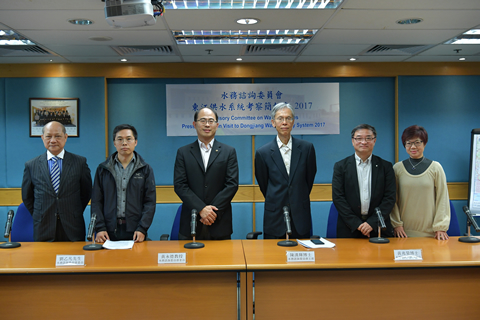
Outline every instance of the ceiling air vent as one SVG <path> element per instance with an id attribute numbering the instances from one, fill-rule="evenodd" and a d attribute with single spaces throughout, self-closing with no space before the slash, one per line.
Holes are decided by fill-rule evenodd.
<path id="1" fill-rule="evenodd" d="M 175 51 L 174 51 L 172 46 L 120 46 L 114 47 L 112 46 L 111 48 L 116 51 L 119 55 L 124 56 L 165 56 L 176 55 Z"/>
<path id="2" fill-rule="evenodd" d="M 55 56 L 55 54 L 40 47 L 35 45 L 9 45 L 7 46 L 0 46 L 0 56 L 24 57 L 39 56 Z"/>
<path id="3" fill-rule="evenodd" d="M 260 56 L 264 55 L 273 56 L 297 55 L 304 47 L 304 45 L 287 44 L 285 45 L 246 45 L 242 47 L 241 54 L 244 55 Z"/>
<path id="4" fill-rule="evenodd" d="M 377 56 L 381 55 L 385 56 L 386 55 L 394 55 L 409 56 L 417 54 L 432 47 L 434 45 L 375 45 L 360 53 L 360 55 L 368 56 L 369 55 L 373 55 Z"/>

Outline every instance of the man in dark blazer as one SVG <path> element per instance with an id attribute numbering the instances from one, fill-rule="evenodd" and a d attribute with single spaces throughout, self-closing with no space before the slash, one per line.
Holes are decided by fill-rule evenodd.
<path id="1" fill-rule="evenodd" d="M 333 202 L 338 212 L 337 233 L 337 238 L 362 238 L 378 236 L 378 218 L 375 212 L 375 208 L 379 208 L 385 221 L 387 229 L 382 232 L 382 236 L 393 237 L 393 230 L 390 220 L 390 213 L 396 201 L 396 183 L 392 164 L 372 154 L 376 139 L 376 131 L 374 127 L 367 124 L 361 124 L 353 129 L 351 135 L 355 154 L 335 163 L 332 184 L 332 194 Z"/>
<path id="2" fill-rule="evenodd" d="M 198 211 L 197 219 L 196 240 L 217 240 L 230 239 L 233 231 L 232 224 L 232 209 L 231 202 L 238 189 L 238 166 L 236 152 L 234 148 L 219 142 L 214 138 L 218 124 L 218 117 L 216 111 L 207 107 L 199 109 L 195 114 L 193 124 L 197 132 L 198 140 L 178 149 L 174 169 L 174 190 L 183 202 L 180 221 L 179 240 L 191 239 L 191 229 L 190 225 L 192 208 Z"/>
<path id="3" fill-rule="evenodd" d="M 83 216 L 84 211 L 90 199 L 92 190 L 92 181 L 90 171 L 85 158 L 65 151 L 64 147 L 68 137 L 64 126 L 58 122 L 50 122 L 43 127 L 41 136 L 47 152 L 26 162 L 24 172 L 22 186 L 22 198 L 26 207 L 32 215 L 34 223 L 34 241 L 85 241 L 85 224 Z M 52 177 L 50 172 L 56 172 L 58 179 Z"/>
<path id="4" fill-rule="evenodd" d="M 256 151 L 255 160 L 255 175 L 261 191 L 265 198 L 264 215 L 264 239 L 277 239 L 286 237 L 286 227 L 283 208 L 287 206 L 290 212 L 292 233 L 291 237 L 298 238 L 310 238 L 311 220 L 310 193 L 312 189 L 317 168 L 315 150 L 312 143 L 291 137 L 291 131 L 294 126 L 294 112 L 290 104 L 278 103 L 272 110 L 272 125 L 276 128 L 278 135 L 272 142 L 268 143 Z"/>

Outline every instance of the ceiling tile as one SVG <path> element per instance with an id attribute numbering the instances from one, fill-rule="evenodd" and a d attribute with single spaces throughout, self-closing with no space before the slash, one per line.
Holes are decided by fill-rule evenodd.
<path id="1" fill-rule="evenodd" d="M 480 1 L 476 0 L 460 0 L 450 1 L 428 0 L 380 0 L 348 0 L 342 8 L 369 9 L 405 9 L 407 8 L 412 10 L 419 9 L 480 9 Z"/>
<path id="2" fill-rule="evenodd" d="M 171 30 L 239 30 L 237 29 L 247 30 L 288 29 L 306 29 L 321 28 L 334 12 L 333 10 L 303 10 L 298 10 L 170 10 L 164 13 L 166 23 Z M 258 18 L 260 22 L 247 28 L 243 25 L 236 24 L 236 20 L 240 18 L 248 18 Z"/>
<path id="3" fill-rule="evenodd" d="M 452 38 L 458 34 L 458 30 L 373 30 L 353 30 L 327 29 L 316 35 L 311 41 L 312 44 L 438 44 Z"/>
<path id="4" fill-rule="evenodd" d="M 452 29 L 467 30 L 480 23 L 480 10 L 341 10 L 327 26 L 327 28 L 346 29 L 357 29 L 368 30 L 375 29 L 379 30 L 388 29 L 411 30 Z M 420 18 L 424 21 L 418 24 L 406 25 L 398 25 L 396 21 L 409 18 Z"/>
<path id="5" fill-rule="evenodd" d="M 321 45 L 323 44 L 309 44 L 306 49 L 302 52 L 302 56 L 321 55 L 356 55 L 372 45 L 365 45 L 335 44 Z"/>
<path id="6" fill-rule="evenodd" d="M 467 56 L 468 61 L 477 61 L 480 48 L 476 45 L 442 45 L 448 40 L 475 26 L 480 24 L 480 0 L 460 0 L 450 1 L 428 0 L 348 0 L 338 10 L 264 10 L 168 10 L 159 18 L 154 26 L 122 29 L 110 27 L 105 20 L 104 3 L 99 0 L 1 0 L 0 26 L 13 28 L 45 49 L 61 56 L 52 58 L 59 63 L 85 63 L 89 62 L 118 63 L 119 56 L 109 46 L 172 46 L 179 56 L 137 56 L 130 58 L 132 63 L 165 62 L 233 62 L 242 52 L 243 45 L 208 45 L 190 46 L 176 45 L 170 30 L 245 30 L 316 29 L 320 30 L 297 56 L 257 56 L 249 55 L 243 56 L 244 62 L 339 62 L 357 55 L 373 45 L 431 45 L 435 46 L 413 57 L 399 56 L 358 56 L 360 61 L 455 61 L 454 48 L 462 48 L 461 54 Z M 0 63 L 48 63 L 45 57 L 9 57 L 0 57 Z M 397 19 L 419 17 L 425 19 L 421 24 L 402 26 L 396 24 Z M 88 26 L 75 26 L 66 21 L 72 18 L 85 18 L 93 20 L 95 24 Z M 236 24 L 237 18 L 258 18 L 260 23 L 247 27 Z M 88 37 L 111 37 L 113 41 L 91 41 Z M 213 50 L 209 55 L 207 49 Z"/>
<path id="7" fill-rule="evenodd" d="M 419 54 L 424 55 L 430 56 L 437 55 L 451 55 L 455 56 L 462 55 L 475 55 L 480 54 L 480 44 L 476 45 L 470 44 L 472 45 L 462 45 L 442 44 L 430 49 Z M 458 53 L 454 50 L 459 50 Z"/>
<path id="8" fill-rule="evenodd" d="M 112 30 L 99 32 L 91 31 L 43 31 L 31 30 L 23 32 L 23 34 L 35 42 L 41 45 L 96 45 L 103 45 L 107 46 L 116 45 L 149 45 L 172 44 L 171 36 L 167 31 L 145 30 L 142 32 L 141 36 L 135 31 L 114 29 Z M 107 37 L 111 37 L 112 41 L 95 41 L 88 39 L 91 37 L 98 37 L 96 36 Z"/>

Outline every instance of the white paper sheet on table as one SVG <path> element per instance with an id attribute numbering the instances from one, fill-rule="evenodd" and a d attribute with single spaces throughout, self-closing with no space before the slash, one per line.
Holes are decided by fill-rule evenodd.
<path id="1" fill-rule="evenodd" d="M 107 249 L 130 249 L 133 247 L 134 243 L 134 241 L 133 240 L 127 241 L 114 241 L 106 240 L 106 241 L 103 245 L 104 248 Z"/>
<path id="2" fill-rule="evenodd" d="M 307 248 L 314 248 L 312 249 L 321 248 L 331 248 L 335 247 L 335 244 L 323 238 L 320 238 L 320 242 L 321 241 L 325 244 L 319 245 L 317 245 L 312 242 L 313 241 L 307 240 L 297 240 L 298 243 Z"/>

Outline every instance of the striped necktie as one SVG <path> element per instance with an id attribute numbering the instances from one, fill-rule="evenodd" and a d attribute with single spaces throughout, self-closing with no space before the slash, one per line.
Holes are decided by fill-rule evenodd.
<path id="1" fill-rule="evenodd" d="M 59 185 L 60 179 L 60 171 L 58 163 L 58 158 L 56 157 L 52 157 L 51 160 L 53 160 L 52 167 L 51 165 L 51 170 L 50 175 L 51 173 L 51 179 L 53 187 L 56 193 L 58 194 Z"/>

